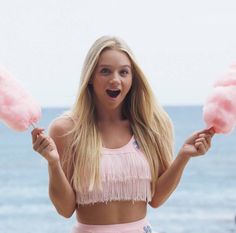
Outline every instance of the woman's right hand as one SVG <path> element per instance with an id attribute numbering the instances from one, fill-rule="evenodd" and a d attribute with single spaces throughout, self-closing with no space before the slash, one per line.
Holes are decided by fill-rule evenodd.
<path id="1" fill-rule="evenodd" d="M 54 164 L 60 161 L 59 155 L 57 150 L 56 145 L 52 138 L 43 134 L 44 129 L 40 128 L 36 128 L 31 131 L 32 136 L 32 139 L 33 149 L 40 154 L 47 160 L 49 164 Z"/>

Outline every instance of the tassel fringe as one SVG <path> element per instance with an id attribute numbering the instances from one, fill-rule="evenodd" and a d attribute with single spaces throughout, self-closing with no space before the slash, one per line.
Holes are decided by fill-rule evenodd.
<path id="1" fill-rule="evenodd" d="M 99 202 L 106 202 L 114 200 L 131 200 L 136 201 L 140 200 L 147 201 L 151 201 L 151 175 L 149 165 L 144 155 L 138 150 L 134 151 L 121 153 L 109 154 L 102 154 L 101 160 L 100 171 L 102 183 L 102 190 L 96 190 L 88 191 L 88 185 L 84 185 L 83 192 L 77 192 L 77 204 L 87 204 Z"/>

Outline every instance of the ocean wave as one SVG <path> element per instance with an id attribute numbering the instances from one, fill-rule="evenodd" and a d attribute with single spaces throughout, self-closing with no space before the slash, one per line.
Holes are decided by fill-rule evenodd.
<path id="1" fill-rule="evenodd" d="M 15 205 L 9 204 L 5 204 L 0 206 L 0 216 L 15 215 L 24 215 L 35 214 L 40 215 L 52 212 L 55 212 L 55 210 L 53 206 L 52 205 L 42 204 L 28 204 L 20 205 L 22 204 Z"/>

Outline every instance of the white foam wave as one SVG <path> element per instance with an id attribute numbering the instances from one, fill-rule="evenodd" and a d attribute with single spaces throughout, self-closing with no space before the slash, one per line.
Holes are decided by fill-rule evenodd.
<path id="1" fill-rule="evenodd" d="M 55 212 L 55 210 L 53 206 L 52 205 L 42 204 L 35 204 L 19 205 L 15 205 L 7 204 L 5 205 L 1 205 L 0 208 L 0 216 L 13 215 L 11 214 L 16 215 L 20 214 L 24 215 L 35 214 L 40 214 L 40 215 L 52 212 L 52 211 Z"/>

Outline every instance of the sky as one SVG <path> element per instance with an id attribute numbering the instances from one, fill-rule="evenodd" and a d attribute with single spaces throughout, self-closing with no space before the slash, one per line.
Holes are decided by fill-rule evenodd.
<path id="1" fill-rule="evenodd" d="M 230 64 L 236 62 L 236 0 L 200 0 L 196 1 L 186 0 L 171 1 L 151 0 L 102 0 L 96 1 L 88 0 L 84 1 L 78 0 L 42 0 L 38 1 L 26 0 L 0 0 L 0 64 L 6 67 L 38 101 L 44 107 L 69 107 L 74 103 L 79 85 L 80 75 L 84 59 L 90 47 L 97 38 L 104 35 L 113 35 L 123 38 L 128 44 L 135 55 L 151 86 L 158 101 L 162 105 L 203 105 L 213 89 L 213 83 L 226 72 Z"/>

